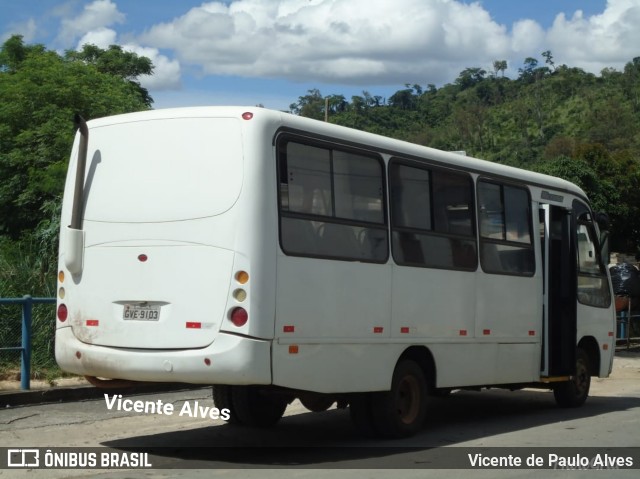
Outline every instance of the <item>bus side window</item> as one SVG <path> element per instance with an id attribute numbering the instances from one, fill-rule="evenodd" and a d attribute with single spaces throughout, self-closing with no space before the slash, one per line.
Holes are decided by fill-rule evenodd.
<path id="1" fill-rule="evenodd" d="M 481 179 L 478 183 L 478 203 L 480 223 L 481 262 L 483 270 L 488 273 L 527 276 L 532 276 L 535 271 L 535 259 L 531 231 L 531 210 L 529 193 L 526 188 L 502 184 Z"/>
<path id="2" fill-rule="evenodd" d="M 357 261 L 386 262 L 388 255 L 388 242 L 384 203 L 383 165 L 381 159 L 373 155 L 341 150 L 331 144 L 312 141 L 301 143 L 290 140 L 281 140 L 278 144 L 278 152 L 280 187 L 280 238 L 283 251 L 287 254 Z"/>
<path id="3" fill-rule="evenodd" d="M 395 261 L 400 265 L 474 271 L 477 267 L 477 246 L 475 236 L 473 197 L 473 181 L 467 173 L 447 170 L 431 169 L 423 165 L 408 164 L 398 161 L 392 161 L 390 168 L 391 202 L 393 232 L 392 237 L 392 249 Z"/>

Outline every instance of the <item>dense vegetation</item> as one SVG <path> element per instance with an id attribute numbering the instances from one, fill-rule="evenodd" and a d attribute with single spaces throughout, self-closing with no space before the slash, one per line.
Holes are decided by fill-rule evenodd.
<path id="1" fill-rule="evenodd" d="M 579 184 L 589 194 L 595 209 L 608 212 L 612 221 L 612 245 L 615 250 L 636 254 L 640 241 L 640 56 L 629 62 L 622 72 L 607 68 L 599 76 L 564 65 L 555 66 L 551 52 L 543 52 L 544 67 L 535 58 L 527 58 L 516 79 L 510 79 L 502 75 L 507 66 L 505 61 L 496 61 L 492 73 L 479 68 L 466 68 L 453 83 L 441 87 L 409 85 L 385 99 L 365 92 L 348 100 L 341 95 L 323 96 L 319 90 L 311 90 L 289 108 L 298 114 L 319 119 L 324 119 L 326 104 L 328 120 L 332 122 L 446 150 L 464 150 L 470 155 L 501 163 L 559 176 Z"/>
<path id="2" fill-rule="evenodd" d="M 61 55 L 40 45 L 25 45 L 21 36 L 13 36 L 4 43 L 0 51 L 0 297 L 20 297 L 26 295 L 53 297 L 55 292 L 60 202 L 71 144 L 75 133 L 72 117 L 77 111 L 87 119 L 150 108 L 153 100 L 137 80 L 140 75 L 152 73 L 153 67 L 150 60 L 113 46 L 106 50 L 88 45 L 81 51 L 70 51 Z M 49 307 L 41 306 L 35 310 L 34 323 L 34 367 L 36 371 L 52 365 L 53 315 Z M 0 310 L 0 347 L 19 345 L 20 337 L 19 309 L 3 306 Z M 0 372 L 15 363 L 17 355 L 0 355 Z"/>
<path id="3" fill-rule="evenodd" d="M 496 61 L 491 73 L 477 67 L 465 68 L 452 83 L 439 87 L 408 84 L 387 98 L 365 92 L 348 100 L 341 94 L 323 96 L 318 89 L 310 90 L 289 107 L 292 113 L 303 115 L 344 125 L 447 150 L 464 150 L 472 156 L 564 177 L 586 189 L 596 209 L 609 212 L 612 220 L 612 247 L 621 252 L 638 253 L 640 239 L 640 57 L 629 62 L 622 71 L 607 69 L 596 75 L 565 65 L 556 65 L 549 50 L 538 59 L 527 58 L 515 79 L 505 77 L 506 61 Z M 72 139 L 74 134 L 73 113 L 80 112 L 86 119 L 151 108 L 153 100 L 139 82 L 139 77 L 154 72 L 150 60 L 113 46 L 105 50 L 88 45 L 81 51 L 69 51 L 61 55 L 40 45 L 26 45 L 20 36 L 12 36 L 0 49 L 0 297 L 39 296 L 54 296 L 60 201 Z M 35 319 L 50 331 L 35 340 L 36 349 L 50 355 L 53 323 L 50 315 L 43 314 Z M 7 321 L 0 322 L 0 347 L 7 344 Z M 6 308 L 0 308 L 0 320 L 8 315 Z"/>

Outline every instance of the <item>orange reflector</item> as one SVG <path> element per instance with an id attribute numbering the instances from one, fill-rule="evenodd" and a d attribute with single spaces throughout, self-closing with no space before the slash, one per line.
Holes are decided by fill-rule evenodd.
<path id="1" fill-rule="evenodd" d="M 401 326 L 400 331 L 402 334 L 406 334 L 410 332 L 409 327 L 402 327 Z"/>
<path id="2" fill-rule="evenodd" d="M 528 332 L 529 336 L 535 336 L 536 332 L 533 330 L 531 330 Z"/>
<path id="3" fill-rule="evenodd" d="M 58 274 L 58 279 L 60 283 L 63 283 L 65 279 L 65 275 L 64 271 L 60 270 Z"/>
<path id="4" fill-rule="evenodd" d="M 491 330 L 489 329 L 484 329 L 483 331 L 483 335 L 489 335 L 491 334 Z"/>
<path id="5" fill-rule="evenodd" d="M 91 319 L 93 320 L 86 320 L 86 326 L 99 326 L 99 320 Z"/>
<path id="6" fill-rule="evenodd" d="M 189 329 L 201 329 L 201 322 L 186 322 L 186 328 Z"/>
<path id="7" fill-rule="evenodd" d="M 291 333 L 295 332 L 295 327 L 292 325 L 287 325 L 283 326 L 283 332 L 287 333 Z"/>
<path id="8" fill-rule="evenodd" d="M 299 346 L 297 345 L 289 345 L 288 351 L 289 349 L 289 354 L 298 354 L 299 350 Z"/>
<path id="9" fill-rule="evenodd" d="M 382 333 L 383 333 L 383 329 L 385 328 L 378 326 L 373 328 L 373 332 L 377 334 Z"/>
<path id="10" fill-rule="evenodd" d="M 609 345 L 607 344 L 603 344 L 603 350 L 608 350 Z"/>
<path id="11" fill-rule="evenodd" d="M 238 283 L 242 284 L 246 284 L 249 280 L 249 274 L 245 271 L 239 271 L 235 274 L 235 278 Z"/>
<path id="12" fill-rule="evenodd" d="M 459 333 L 460 336 L 467 336 L 467 330 L 460 330 Z"/>

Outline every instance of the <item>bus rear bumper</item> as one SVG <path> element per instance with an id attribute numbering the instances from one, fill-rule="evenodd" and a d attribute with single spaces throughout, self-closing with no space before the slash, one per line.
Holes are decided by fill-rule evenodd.
<path id="1" fill-rule="evenodd" d="M 157 382 L 178 382 L 198 384 L 271 384 L 271 363 L 270 359 L 271 341 L 248 338 L 220 332 L 213 343 L 202 349 L 163 350 L 120 348 L 93 345 L 79 341 L 74 335 L 71 327 L 57 329 L 55 351 L 57 364 L 64 370 L 71 373 L 102 378 Z"/>

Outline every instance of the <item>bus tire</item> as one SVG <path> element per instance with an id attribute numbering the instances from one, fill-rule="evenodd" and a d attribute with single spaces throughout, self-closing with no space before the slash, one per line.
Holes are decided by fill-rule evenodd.
<path id="1" fill-rule="evenodd" d="M 393 374 L 391 391 L 378 393 L 371 396 L 371 410 L 375 429 L 382 437 L 397 438 L 412 436 L 421 430 L 424 424 L 427 410 L 428 392 L 427 382 L 422 368 L 415 362 L 411 360 L 401 360 L 396 366 Z"/>
<path id="2" fill-rule="evenodd" d="M 579 347 L 576 354 L 576 370 L 575 374 L 569 381 L 557 384 L 553 389 L 556 402 L 560 407 L 566 408 L 579 407 L 583 405 L 587 398 L 589 393 L 591 379 L 591 375 L 589 365 L 589 358 L 586 352 Z"/>
<path id="3" fill-rule="evenodd" d="M 287 402 L 285 398 L 263 394 L 258 386 L 234 386 L 231 391 L 231 396 L 233 408 L 231 414 L 235 414 L 240 423 L 247 426 L 265 428 L 274 426 L 283 416 L 287 406 Z"/>
<path id="4" fill-rule="evenodd" d="M 230 412 L 229 419 L 226 420 L 227 423 L 232 424 L 239 424 L 240 422 L 234 411 L 231 394 L 232 386 L 224 385 L 212 385 L 212 395 L 214 404 L 216 408 L 220 410 L 224 409 L 228 409 Z"/>

